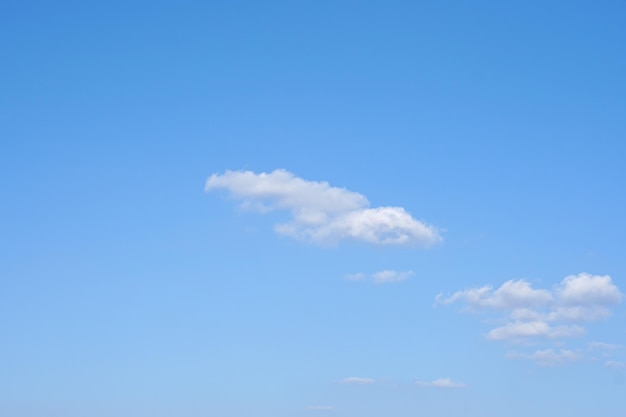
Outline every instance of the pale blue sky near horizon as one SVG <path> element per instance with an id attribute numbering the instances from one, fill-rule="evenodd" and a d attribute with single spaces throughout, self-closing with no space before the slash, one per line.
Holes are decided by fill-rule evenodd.
<path id="1" fill-rule="evenodd" d="M 339 1 L 297 2 L 210 1 L 206 2 L 4 2 L 0 8 L 0 275 L 0 416 L 214 416 L 219 417 L 394 416 L 623 416 L 626 408 L 626 311 L 624 307 L 626 228 L 626 48 L 625 4 L 619 1 L 527 2 Z M 397 213 L 407 213 L 389 231 L 407 240 L 386 244 L 381 229 Z M 271 210 L 246 210 L 259 204 Z"/>

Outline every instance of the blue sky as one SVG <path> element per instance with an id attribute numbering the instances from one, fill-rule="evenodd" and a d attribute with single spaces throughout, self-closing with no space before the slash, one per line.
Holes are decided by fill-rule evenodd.
<path id="1" fill-rule="evenodd" d="M 623 2 L 433 2 L 383 1 L 253 2 L 22 2 L 3 3 L 0 28 L 0 361 L 0 414 L 8 416 L 217 416 L 221 417 L 394 416 L 624 416 L 626 383 L 625 234 L 626 36 Z"/>

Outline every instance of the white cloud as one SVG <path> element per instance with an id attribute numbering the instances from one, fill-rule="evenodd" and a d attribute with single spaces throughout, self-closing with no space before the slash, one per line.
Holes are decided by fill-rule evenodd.
<path id="1" fill-rule="evenodd" d="M 457 291 L 447 298 L 440 294 L 436 297 L 436 304 L 446 305 L 460 303 L 466 311 L 480 311 L 493 314 L 503 324 L 490 330 L 485 337 L 490 340 L 520 342 L 532 340 L 549 341 L 584 336 L 585 330 L 583 324 L 605 319 L 611 316 L 610 307 L 622 301 L 622 292 L 613 284 L 610 276 L 601 276 L 583 273 L 566 277 L 551 289 L 536 289 L 526 280 L 508 281 L 495 290 L 490 285 Z M 546 351 L 538 351 L 536 361 L 541 359 L 545 362 L 557 352 Z M 563 349 L 558 355 L 564 356 L 568 351 Z"/>
<path id="2" fill-rule="evenodd" d="M 624 348 L 624 346 L 620 345 L 601 342 L 588 342 L 586 350 L 590 359 L 595 361 L 596 360 L 608 360 L 616 355 L 619 355 Z"/>
<path id="3" fill-rule="evenodd" d="M 571 350 L 563 349 L 556 351 L 552 349 L 547 349 L 543 350 L 538 350 L 531 354 L 509 353 L 506 357 L 514 359 L 527 359 L 532 360 L 538 364 L 538 365 L 546 367 L 560 365 L 566 363 L 579 361 L 583 359 L 582 353 Z"/>
<path id="4" fill-rule="evenodd" d="M 492 286 L 485 286 L 456 292 L 451 297 L 443 298 L 441 294 L 437 298 L 438 303 L 445 304 L 450 304 L 459 301 L 464 301 L 471 309 L 489 308 L 502 309 L 507 310 L 507 309 L 531 307 L 548 304 L 552 299 L 552 294 L 548 291 L 543 289 L 535 290 L 526 280 L 510 280 L 501 285 L 501 287 L 494 291 Z"/>
<path id="5" fill-rule="evenodd" d="M 604 306 L 568 306 L 566 307 L 556 307 L 548 314 L 548 320 L 553 321 L 576 322 L 591 322 L 605 319 L 611 316 L 610 310 Z"/>
<path id="6" fill-rule="evenodd" d="M 359 272 L 360 273 L 349 274 L 345 276 L 345 279 L 351 281 L 359 281 L 368 280 L 368 279 L 377 284 L 381 284 L 398 283 L 404 281 L 415 274 L 411 270 L 407 271 L 383 270 L 369 275 Z"/>
<path id="7" fill-rule="evenodd" d="M 614 351 L 623 348 L 623 346 L 617 344 L 613 344 L 601 342 L 592 342 L 588 343 L 588 349 L 591 350 Z"/>
<path id="8" fill-rule="evenodd" d="M 572 323 L 579 322 L 590 322 L 602 320 L 611 316 L 611 312 L 607 307 L 601 306 L 571 306 L 567 307 L 561 306 L 553 306 L 551 311 L 545 312 L 526 308 L 514 309 L 510 314 L 511 319 L 518 320 L 522 320 L 554 322 L 568 322 Z"/>
<path id="9" fill-rule="evenodd" d="M 610 305 L 620 303 L 622 298 L 622 294 L 618 288 L 613 284 L 610 276 L 594 276 L 586 273 L 582 273 L 577 275 L 572 275 L 564 278 L 561 284 L 557 286 L 556 291 L 560 299 L 566 304 L 571 305 Z"/>
<path id="10" fill-rule="evenodd" d="M 609 360 L 605 362 L 605 367 L 615 369 L 626 369 L 626 362 L 621 361 Z"/>
<path id="11" fill-rule="evenodd" d="M 505 325 L 491 330 L 487 335 L 487 339 L 492 340 L 508 340 L 517 341 L 531 337 L 543 337 L 551 339 L 568 338 L 568 337 L 581 336 L 584 334 L 584 329 L 579 326 L 558 326 L 554 327 L 545 322 L 539 321 L 527 322 L 518 321 L 508 323 Z"/>
<path id="12" fill-rule="evenodd" d="M 426 247 L 442 241 L 441 235 L 435 228 L 415 219 L 401 207 L 386 207 L 370 208 L 370 204 L 366 197 L 358 193 L 342 188 L 332 187 L 326 182 L 307 181 L 297 177 L 287 171 L 278 169 L 270 173 L 256 173 L 249 171 L 226 171 L 223 175 L 213 174 L 206 180 L 205 191 L 227 189 L 233 197 L 242 200 L 241 208 L 263 212 L 280 209 L 290 211 L 293 217 L 290 222 L 276 225 L 275 229 L 278 233 L 322 244 L 335 243 L 345 239 L 357 240 L 375 244 L 390 245 L 416 244 Z"/>
<path id="13" fill-rule="evenodd" d="M 394 283 L 401 282 L 405 280 L 414 275 L 413 271 L 401 271 L 389 270 L 385 270 L 373 274 L 372 277 L 374 282 L 379 284 L 386 283 Z"/>
<path id="14" fill-rule="evenodd" d="M 361 281 L 366 279 L 367 278 L 366 274 L 362 273 L 346 274 L 344 278 L 349 281 Z"/>
<path id="15" fill-rule="evenodd" d="M 622 367 L 626 370 L 626 363 L 614 360 L 610 360 L 610 357 L 617 353 L 623 347 L 619 345 L 600 342 L 588 342 L 585 349 L 551 349 L 537 350 L 533 353 L 529 353 L 511 352 L 507 353 L 507 358 L 514 359 L 523 359 L 535 361 L 538 365 L 548 367 L 586 360 L 586 361 L 597 362 L 600 358 L 596 357 L 599 352 L 605 363 L 605 367 L 618 369 Z"/>
<path id="16" fill-rule="evenodd" d="M 269 206 L 286 209 L 290 209 L 305 217 L 311 213 L 319 214 L 357 210 L 368 205 L 367 199 L 363 195 L 342 188 L 332 187 L 326 182 L 316 182 L 303 180 L 284 170 L 276 170 L 272 172 L 256 174 L 250 171 L 226 171 L 223 175 L 214 174 L 208 178 L 205 187 L 207 191 L 217 188 L 224 188 L 229 190 L 233 196 L 241 198 L 245 201 L 267 201 Z"/>
<path id="17" fill-rule="evenodd" d="M 447 388 L 463 388 L 467 386 L 465 384 L 453 381 L 449 378 L 443 378 L 432 381 L 416 381 L 416 384 L 423 387 Z"/>
<path id="18" fill-rule="evenodd" d="M 359 384 L 363 385 L 368 384 L 373 384 L 375 383 L 375 379 L 371 378 L 357 377 L 349 377 L 342 380 L 341 381 L 342 384 Z"/>

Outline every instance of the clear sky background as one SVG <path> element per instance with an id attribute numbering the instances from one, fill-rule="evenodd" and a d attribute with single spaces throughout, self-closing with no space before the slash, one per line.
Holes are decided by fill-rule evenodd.
<path id="1" fill-rule="evenodd" d="M 624 417 L 626 411 L 626 263 L 626 167 L 626 4 L 621 1 L 518 2 L 392 1 L 22 2 L 7 0 L 0 10 L 0 416 L 230 417 L 586 416 Z"/>

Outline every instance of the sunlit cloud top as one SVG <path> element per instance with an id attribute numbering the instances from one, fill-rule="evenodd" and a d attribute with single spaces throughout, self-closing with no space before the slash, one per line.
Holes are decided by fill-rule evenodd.
<path id="1" fill-rule="evenodd" d="M 331 186 L 326 182 L 307 181 L 285 170 L 280 169 L 269 173 L 256 173 L 249 171 L 227 171 L 223 174 L 213 174 L 206 180 L 205 191 L 224 189 L 228 191 L 232 197 L 241 200 L 241 208 L 262 213 L 275 210 L 288 210 L 292 217 L 290 221 L 275 225 L 277 233 L 320 244 L 333 244 L 345 240 L 351 240 L 383 245 L 415 245 L 427 247 L 439 242 L 443 239 L 437 229 L 416 219 L 402 207 L 388 206 L 371 208 L 367 198 L 362 194 L 345 189 Z"/>

